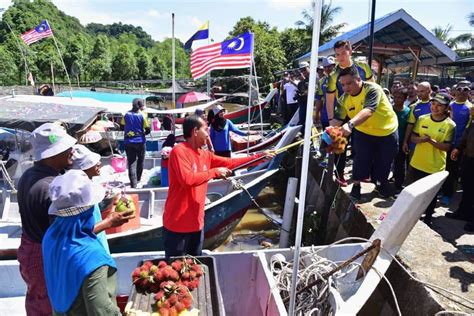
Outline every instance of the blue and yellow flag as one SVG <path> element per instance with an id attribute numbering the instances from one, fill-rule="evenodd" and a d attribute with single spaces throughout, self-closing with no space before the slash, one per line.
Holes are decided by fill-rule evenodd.
<path id="1" fill-rule="evenodd" d="M 193 41 L 198 40 L 207 39 L 209 36 L 209 23 L 208 21 L 204 24 L 203 24 L 195 34 L 191 36 L 191 38 L 185 43 L 184 48 L 186 50 L 190 50 L 192 45 Z"/>

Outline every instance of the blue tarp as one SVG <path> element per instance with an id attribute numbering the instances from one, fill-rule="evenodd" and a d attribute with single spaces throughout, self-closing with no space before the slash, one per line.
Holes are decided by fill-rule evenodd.
<path id="1" fill-rule="evenodd" d="M 132 103 L 133 99 L 138 98 L 145 99 L 154 95 L 144 94 L 130 94 L 108 93 L 104 92 L 84 91 L 72 91 L 72 97 L 83 98 L 92 98 L 104 102 Z M 69 97 L 71 92 L 65 91 L 56 95 L 58 96 Z"/>

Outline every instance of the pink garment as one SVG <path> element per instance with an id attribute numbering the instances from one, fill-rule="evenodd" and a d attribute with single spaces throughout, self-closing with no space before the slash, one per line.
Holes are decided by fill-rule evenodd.
<path id="1" fill-rule="evenodd" d="M 17 254 L 17 258 L 20 264 L 20 272 L 27 286 L 27 290 L 25 302 L 26 311 L 28 316 L 44 316 L 52 314 L 52 310 L 48 296 L 44 275 L 43 265 L 42 248 L 41 244 L 33 242 L 24 235 L 21 238 L 21 243 Z"/>

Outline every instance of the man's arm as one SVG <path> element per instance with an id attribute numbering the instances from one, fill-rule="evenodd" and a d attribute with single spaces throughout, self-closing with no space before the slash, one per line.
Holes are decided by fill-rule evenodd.
<path id="1" fill-rule="evenodd" d="M 406 129 L 403 141 L 402 148 L 402 149 L 406 155 L 407 154 L 409 153 L 409 147 L 408 143 L 411 136 L 411 135 L 413 128 L 414 125 L 410 123 L 408 123 L 406 127 Z"/>
<path id="2" fill-rule="evenodd" d="M 189 157 L 188 149 L 179 147 L 175 147 L 170 153 L 169 164 L 169 169 L 176 173 L 176 179 L 181 185 L 186 186 L 192 186 L 190 187 L 198 186 L 220 175 L 219 171 L 215 169 L 210 169 L 206 171 L 198 172 L 193 171 L 193 161 Z M 213 155 L 211 152 L 208 153 Z"/>
<path id="3" fill-rule="evenodd" d="M 261 153 L 255 155 L 241 158 L 228 158 L 215 155 L 211 153 L 209 154 L 212 154 L 211 161 L 211 168 L 221 167 L 225 167 L 231 169 L 235 168 L 244 164 L 251 161 L 263 156 L 265 154 Z"/>

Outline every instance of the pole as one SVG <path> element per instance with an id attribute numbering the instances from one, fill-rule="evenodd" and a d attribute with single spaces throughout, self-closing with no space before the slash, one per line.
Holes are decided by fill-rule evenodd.
<path id="1" fill-rule="evenodd" d="M 251 81 L 252 71 L 252 64 L 250 67 L 249 81 L 248 102 L 248 115 L 247 138 L 247 155 L 249 154 L 250 134 L 250 126 L 251 118 L 250 120 L 251 112 L 251 97 L 252 85 Z"/>
<path id="2" fill-rule="evenodd" d="M 174 22 L 175 15 L 173 12 L 172 14 L 172 104 L 174 108 L 176 108 L 176 104 L 175 85 L 175 40 L 174 27 L 175 29 Z"/>
<path id="3" fill-rule="evenodd" d="M 263 137 L 263 115 L 261 105 L 260 103 L 259 92 L 258 78 L 257 75 L 256 66 L 254 60 L 254 56 L 252 52 L 252 62 L 255 76 L 257 95 L 257 99 L 259 107 L 260 119 L 261 126 L 260 131 L 261 129 L 261 134 Z"/>
<path id="4" fill-rule="evenodd" d="M 56 93 L 55 86 L 54 70 L 53 62 L 54 61 L 50 60 L 50 66 L 52 81 L 52 85 L 53 93 Z"/>
<path id="5" fill-rule="evenodd" d="M 68 80 L 70 97 L 72 98 L 72 86 L 70 78 L 65 64 L 60 50 L 53 32 L 52 33 L 52 37 L 57 50 L 61 61 L 64 68 L 67 79 Z M 48 21 L 46 19 L 46 22 L 49 26 L 51 28 Z"/>
<path id="6" fill-rule="evenodd" d="M 290 296 L 289 315 L 294 316 L 295 314 L 296 288 L 298 276 L 297 272 L 299 267 L 301 241 L 302 237 L 304 210 L 305 206 L 310 150 L 310 142 L 312 123 L 314 98 L 316 87 L 316 72 L 318 61 L 318 52 L 320 29 L 322 5 L 322 0 L 314 1 L 313 30 L 311 52 L 309 85 L 305 123 L 303 156 L 300 180 L 301 179 L 299 194 L 299 199 L 297 219 L 296 236 L 295 241 L 294 260 L 293 258 L 294 265 L 291 284 Z"/>
<path id="7" fill-rule="evenodd" d="M 210 96 L 211 84 L 211 71 L 209 71 L 207 75 L 207 95 Z M 208 23 L 208 45 L 210 44 L 209 27 L 209 20 Z"/>
<path id="8" fill-rule="evenodd" d="M 373 55 L 374 35 L 374 26 L 375 16 L 376 4 L 376 0 L 372 0 L 371 15 L 370 29 L 369 44 L 369 51 L 368 62 L 370 68 L 371 66 Z"/>
<path id="9" fill-rule="evenodd" d="M 288 247 L 289 235 L 290 230 L 293 216 L 293 212 L 294 208 L 298 179 L 294 177 L 289 177 L 287 184 L 287 192 L 286 192 L 284 208 L 283 219 L 280 235 L 279 247 L 284 248 Z"/>

